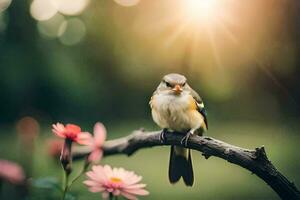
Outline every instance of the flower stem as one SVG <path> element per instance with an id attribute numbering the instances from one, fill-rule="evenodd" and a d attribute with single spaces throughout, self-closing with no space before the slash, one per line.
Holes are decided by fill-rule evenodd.
<path id="1" fill-rule="evenodd" d="M 113 195 L 110 191 L 109 196 L 109 200 L 113 200 Z"/>
<path id="2" fill-rule="evenodd" d="M 70 173 L 71 175 L 72 167 L 72 141 L 68 139 L 65 139 L 65 142 L 62 150 L 60 159 L 62 167 L 64 171 L 64 176 L 62 192 L 63 190 L 62 199 L 63 200 L 64 200 L 67 192 L 69 188 L 68 186 L 69 178 Z"/>
<path id="3" fill-rule="evenodd" d="M 69 174 L 65 171 L 64 175 L 64 179 L 63 188 L 62 200 L 64 200 L 67 192 L 69 188 L 68 185 L 69 178 Z"/>
<path id="4" fill-rule="evenodd" d="M 84 173 L 88 167 L 90 163 L 89 163 L 87 159 L 86 159 L 83 167 L 78 175 L 71 181 L 70 182 L 69 184 L 68 181 L 69 177 L 68 173 L 65 173 L 65 178 L 66 176 L 65 180 L 66 180 L 64 185 L 63 194 L 63 199 L 61 200 L 64 200 L 66 194 L 71 187 L 73 183 L 79 179 Z"/>
<path id="5" fill-rule="evenodd" d="M 1 194 L 2 190 L 3 182 L 1 178 L 0 179 L 0 197 L 2 196 L 2 192 Z"/>
<path id="6" fill-rule="evenodd" d="M 63 168 L 66 173 L 70 174 L 72 170 L 72 140 L 66 139 L 65 140 L 61 154 L 60 158 L 61 164 Z"/>
<path id="7" fill-rule="evenodd" d="M 87 165 L 86 163 L 85 163 L 82 169 L 78 175 L 72 180 L 68 186 L 69 187 L 71 187 L 72 184 L 79 179 L 82 175 L 82 173 L 83 175 L 87 168 L 86 164 Z"/>

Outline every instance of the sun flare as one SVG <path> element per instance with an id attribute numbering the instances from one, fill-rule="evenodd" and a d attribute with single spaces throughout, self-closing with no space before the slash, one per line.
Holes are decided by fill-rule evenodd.
<path id="1" fill-rule="evenodd" d="M 211 19 L 215 17 L 217 13 L 217 4 L 216 0 L 185 0 L 184 3 L 184 7 L 186 16 L 188 20 L 193 21 L 211 21 Z"/>

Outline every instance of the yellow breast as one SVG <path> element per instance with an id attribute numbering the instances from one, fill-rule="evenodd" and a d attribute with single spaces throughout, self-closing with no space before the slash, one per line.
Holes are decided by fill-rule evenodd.
<path id="1" fill-rule="evenodd" d="M 173 95 L 166 95 L 156 94 L 151 98 L 150 105 L 152 109 L 152 116 L 154 121 L 162 128 L 166 128 L 171 129 L 177 131 L 185 131 L 191 129 L 196 129 L 200 128 L 204 121 L 202 116 L 197 110 L 197 105 L 195 101 L 192 96 L 188 94 L 184 95 L 177 96 Z"/>

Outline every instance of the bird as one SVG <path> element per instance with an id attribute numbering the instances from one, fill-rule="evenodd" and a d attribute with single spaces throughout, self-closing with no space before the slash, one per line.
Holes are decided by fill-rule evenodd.
<path id="1" fill-rule="evenodd" d="M 162 130 L 160 136 L 160 140 L 163 144 L 165 141 L 165 135 L 167 131 L 173 131 L 183 133 L 185 134 L 181 141 L 181 146 L 171 145 L 169 165 L 169 181 L 173 184 L 179 181 L 182 176 L 185 186 L 192 186 L 194 182 L 194 178 L 191 154 L 191 150 L 186 148 L 188 140 L 191 134 L 201 135 L 208 130 L 207 116 L 203 101 L 199 95 L 188 85 L 186 77 L 183 75 L 175 73 L 171 73 L 164 76 L 151 98 L 149 103 L 153 120 Z"/>

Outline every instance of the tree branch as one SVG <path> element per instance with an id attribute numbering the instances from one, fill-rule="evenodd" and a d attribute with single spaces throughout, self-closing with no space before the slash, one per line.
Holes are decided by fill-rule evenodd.
<path id="1" fill-rule="evenodd" d="M 242 167 L 250 171 L 255 174 L 263 180 L 283 199 L 289 200 L 300 199 L 300 193 L 296 186 L 275 168 L 267 156 L 263 146 L 252 150 L 246 149 L 228 144 L 210 137 L 193 135 L 189 139 L 187 146 L 187 148 L 193 149 L 202 152 L 202 155 L 207 159 L 211 156 L 215 156 Z M 159 137 L 161 131 L 148 132 L 143 130 L 138 130 L 127 136 L 114 140 L 106 141 L 103 147 L 104 156 L 114 155 L 115 154 L 125 154 L 129 156 L 138 150 L 144 148 L 165 145 L 181 145 L 180 142 L 184 135 L 182 133 L 174 132 L 166 132 L 166 140 L 164 144 L 161 143 Z M 79 159 L 88 154 L 90 152 L 83 152 L 75 154 L 74 159 Z"/>

